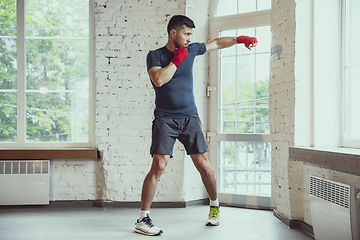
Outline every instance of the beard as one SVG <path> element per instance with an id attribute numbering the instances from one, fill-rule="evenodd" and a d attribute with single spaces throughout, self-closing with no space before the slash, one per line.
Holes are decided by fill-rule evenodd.
<path id="1" fill-rule="evenodd" d="M 178 41 L 174 41 L 174 44 L 175 48 L 179 48 L 181 46 Z"/>
<path id="2" fill-rule="evenodd" d="M 181 46 L 187 47 L 188 45 L 188 44 L 186 41 L 184 44 L 180 44 L 182 43 L 176 38 L 174 41 L 174 44 L 175 48 L 179 48 Z"/>

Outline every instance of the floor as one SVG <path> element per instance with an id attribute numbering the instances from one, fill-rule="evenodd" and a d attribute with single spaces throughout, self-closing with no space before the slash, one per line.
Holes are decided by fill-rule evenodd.
<path id="1" fill-rule="evenodd" d="M 186 208 L 155 208 L 151 210 L 151 216 L 155 224 L 165 232 L 161 236 L 149 237 L 134 233 L 135 222 L 138 217 L 139 210 L 135 208 L 122 208 L 108 207 L 104 208 L 90 207 L 44 207 L 0 208 L 0 240 L 55 240 L 74 239 L 78 240 L 105 239 L 113 240 L 132 239 L 144 239 L 155 238 L 176 240 L 180 239 L 193 240 L 209 240 L 213 239 L 222 240 L 229 240 L 233 239 L 242 240 L 262 239 L 271 240 L 302 240 L 315 239 L 300 230 L 290 229 L 274 217 L 272 211 L 267 211 L 226 207 L 221 207 L 221 222 L 219 227 L 206 227 L 205 222 L 208 212 L 208 206 L 195 206 Z"/>

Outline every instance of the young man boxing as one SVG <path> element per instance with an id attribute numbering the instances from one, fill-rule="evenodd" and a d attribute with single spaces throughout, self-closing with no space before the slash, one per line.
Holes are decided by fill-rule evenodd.
<path id="1" fill-rule="evenodd" d="M 147 235 L 159 235 L 164 232 L 154 225 L 150 217 L 150 207 L 153 200 L 158 182 L 166 167 L 173 153 L 173 146 L 177 138 L 183 144 L 188 155 L 190 155 L 193 162 L 200 174 L 210 199 L 210 211 L 208 219 L 206 223 L 207 226 L 215 226 L 219 225 L 219 205 L 215 175 L 207 156 L 208 147 L 205 139 L 195 103 L 193 88 L 193 74 L 192 70 L 195 57 L 203 54 L 208 51 L 230 47 L 238 43 L 244 43 L 249 50 L 257 44 L 256 38 L 244 36 L 232 37 L 223 37 L 204 43 L 191 43 L 190 37 L 195 26 L 193 21 L 187 17 L 182 15 L 175 15 L 170 20 L 167 27 L 168 37 L 167 44 L 163 47 L 148 53 L 147 58 L 147 67 L 149 76 L 156 94 L 156 108 L 154 112 L 155 119 L 152 126 L 152 144 L 150 149 L 150 153 L 153 157 L 152 166 L 143 183 L 141 202 L 141 206 L 140 217 L 136 223 L 135 232 Z"/>

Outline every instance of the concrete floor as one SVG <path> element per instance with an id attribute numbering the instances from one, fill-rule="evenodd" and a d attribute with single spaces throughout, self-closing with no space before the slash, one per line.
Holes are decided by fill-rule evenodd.
<path id="1" fill-rule="evenodd" d="M 219 227 L 206 227 L 205 223 L 208 212 L 208 206 L 195 206 L 186 208 L 155 208 L 151 210 L 151 216 L 155 224 L 165 232 L 161 236 L 149 237 L 134 233 L 135 222 L 139 214 L 139 210 L 134 208 L 124 208 L 106 207 L 102 208 L 92 207 L 64 207 L 0 208 L 0 240 L 55 240 L 74 239 L 78 240 L 105 239 L 121 240 L 126 239 L 144 239 L 155 238 L 175 240 L 181 239 L 202 240 L 209 240 L 213 239 L 222 240 L 229 240 L 233 239 L 242 240 L 262 239 L 271 240 L 304 240 L 315 239 L 300 230 L 290 229 L 274 217 L 271 211 L 254 210 L 241 208 L 221 207 L 221 222 Z"/>

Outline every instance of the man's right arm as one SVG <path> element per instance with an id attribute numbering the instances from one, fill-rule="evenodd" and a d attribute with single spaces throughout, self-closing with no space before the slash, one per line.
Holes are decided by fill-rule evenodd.
<path id="1" fill-rule="evenodd" d="M 148 73 L 152 81 L 155 85 L 155 86 L 160 87 L 170 81 L 176 71 L 177 67 L 171 61 L 167 66 L 163 68 L 156 66 L 149 69 Z"/>
<path id="2" fill-rule="evenodd" d="M 158 66 L 151 67 L 148 71 L 148 73 L 155 86 L 160 87 L 170 81 L 175 73 L 177 69 L 177 68 L 181 63 L 187 56 L 188 52 L 186 48 L 182 46 L 178 47 L 180 48 L 175 49 L 174 54 L 174 56 L 171 61 L 166 67 L 162 68 Z"/>

